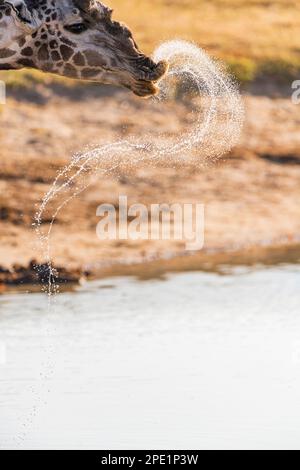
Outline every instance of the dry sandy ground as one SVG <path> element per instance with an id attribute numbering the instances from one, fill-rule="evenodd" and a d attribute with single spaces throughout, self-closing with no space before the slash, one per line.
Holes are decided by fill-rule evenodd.
<path id="1" fill-rule="evenodd" d="M 300 239 L 300 107 L 293 104 L 289 99 L 245 96 L 246 122 L 239 145 L 225 158 L 215 163 L 204 162 L 199 151 L 197 167 L 188 163 L 174 166 L 171 162 L 163 162 L 158 166 L 125 164 L 116 174 L 96 179 L 89 188 L 60 212 L 53 232 L 52 247 L 55 264 L 71 270 L 77 269 L 94 273 L 112 263 L 132 263 L 185 253 L 185 242 L 125 241 L 100 241 L 96 235 L 96 207 L 103 202 L 117 204 L 119 194 L 128 195 L 129 203 L 146 203 L 200 202 L 206 205 L 204 253 L 224 252 L 249 246 L 296 244 Z M 187 128 L 191 119 L 183 102 L 178 101 L 165 107 L 158 107 L 150 101 L 139 100 L 125 91 L 79 90 L 66 95 L 43 90 L 35 102 L 10 96 L 0 115 L 1 162 L 0 167 L 0 267 L 12 270 L 14 265 L 27 266 L 32 259 L 43 260 L 38 248 L 32 222 L 37 205 L 53 181 L 58 170 L 67 163 L 74 152 L 82 150 L 86 145 L 103 143 L 113 139 L 118 135 L 145 134 L 150 132 L 154 136 L 162 131 L 171 135 Z M 2 282 L 7 277 L 3 271 Z"/>

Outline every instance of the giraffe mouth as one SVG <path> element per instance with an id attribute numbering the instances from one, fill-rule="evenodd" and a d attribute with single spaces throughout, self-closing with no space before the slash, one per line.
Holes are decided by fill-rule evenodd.
<path id="1" fill-rule="evenodd" d="M 149 97 L 155 95 L 159 92 L 159 82 L 167 73 L 169 69 L 169 65 L 167 61 L 162 61 L 157 64 L 155 64 L 147 58 L 148 64 L 147 62 L 148 67 L 143 65 L 139 71 L 138 78 L 135 78 L 133 82 L 127 87 L 132 90 L 135 95 L 142 97 Z M 149 64 L 151 65 L 149 68 Z"/>
<path id="2" fill-rule="evenodd" d="M 150 81 L 140 80 L 138 81 L 137 81 L 133 84 L 127 87 L 134 93 L 134 94 L 140 97 L 144 97 L 145 98 L 153 96 L 159 93 L 159 86 L 155 83 L 154 83 Z"/>

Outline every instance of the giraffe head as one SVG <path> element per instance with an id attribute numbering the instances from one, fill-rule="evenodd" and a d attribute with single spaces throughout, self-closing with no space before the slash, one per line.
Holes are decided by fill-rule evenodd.
<path id="1" fill-rule="evenodd" d="M 16 69 L 28 67 L 77 79 L 94 81 L 121 86 L 131 89 L 134 93 L 140 96 L 149 96 L 155 94 L 157 90 L 156 82 L 166 73 L 168 66 L 166 62 L 155 63 L 140 51 L 129 30 L 125 25 L 112 20 L 112 10 L 107 7 L 97 0 L 0 0 L 0 69 Z"/>

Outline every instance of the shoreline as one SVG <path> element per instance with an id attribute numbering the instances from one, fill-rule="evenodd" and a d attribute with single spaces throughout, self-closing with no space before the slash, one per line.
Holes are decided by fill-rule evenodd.
<path id="1" fill-rule="evenodd" d="M 134 277 L 142 281 L 164 278 L 166 275 L 187 272 L 199 272 L 212 273 L 220 275 L 228 275 L 234 273 L 235 269 L 240 268 L 258 269 L 291 264 L 300 265 L 300 241 L 270 245 L 253 245 L 242 248 L 229 248 L 225 250 L 203 250 L 196 253 L 186 252 L 170 254 L 152 259 L 142 259 L 137 262 L 115 262 L 87 272 L 83 270 L 68 270 L 62 267 L 56 267 L 58 275 L 57 282 L 61 292 L 72 290 L 85 282 L 120 277 Z M 29 266 L 10 271 L 0 268 L 0 294 L 14 292 L 41 293 L 45 284 L 45 276 L 39 284 L 38 271 L 32 262 Z"/>

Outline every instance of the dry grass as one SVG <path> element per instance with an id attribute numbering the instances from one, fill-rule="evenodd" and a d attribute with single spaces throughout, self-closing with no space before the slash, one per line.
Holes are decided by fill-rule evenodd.
<path id="1" fill-rule="evenodd" d="M 256 60 L 277 58 L 284 59 L 295 59 L 299 54 L 300 5 L 298 0 L 291 1 L 287 0 L 173 0 L 106 0 L 109 4 L 115 8 L 115 17 L 125 20 L 132 27 L 141 43 L 147 48 L 148 52 L 152 51 L 157 41 L 175 37 L 181 37 L 195 41 L 213 53 L 221 57 L 245 57 Z"/>
<path id="2" fill-rule="evenodd" d="M 151 52 L 159 41 L 176 37 L 194 41 L 206 49 L 212 54 L 224 60 L 233 67 L 242 81 L 253 80 L 257 75 L 268 72 L 288 77 L 296 75 L 300 69 L 300 47 L 299 42 L 300 20 L 300 0 L 152 0 L 106 0 L 115 10 L 115 17 L 128 23 L 134 31 L 138 41 L 147 52 Z"/>

